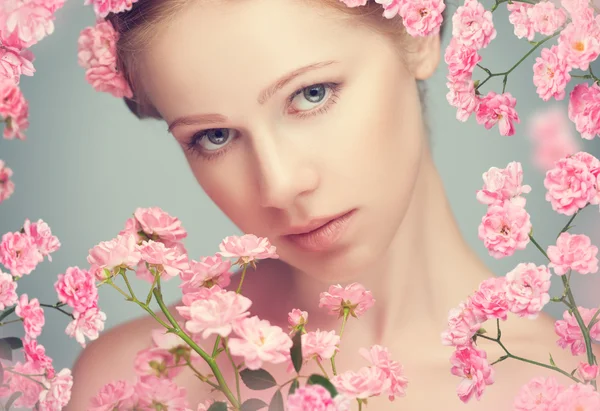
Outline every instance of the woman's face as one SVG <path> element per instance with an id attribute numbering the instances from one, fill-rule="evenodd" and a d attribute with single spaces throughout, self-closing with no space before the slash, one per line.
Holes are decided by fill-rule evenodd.
<path id="1" fill-rule="evenodd" d="M 415 79 L 424 79 L 433 73 L 438 62 L 439 46 L 437 38 L 413 43 L 411 52 L 400 58 L 401 51 L 388 39 L 329 8 L 315 6 L 314 2 L 263 0 L 237 2 L 213 1 L 194 2 L 166 27 L 143 55 L 141 78 L 150 99 L 169 125 L 173 135 L 182 147 L 197 181 L 216 204 L 242 231 L 269 238 L 284 261 L 314 277 L 329 281 L 342 280 L 367 268 L 387 250 L 404 217 L 416 182 L 425 140 L 419 97 Z M 313 235 L 291 236 L 287 235 L 311 229 L 351 210 L 350 218 L 341 225 L 336 221 Z"/>

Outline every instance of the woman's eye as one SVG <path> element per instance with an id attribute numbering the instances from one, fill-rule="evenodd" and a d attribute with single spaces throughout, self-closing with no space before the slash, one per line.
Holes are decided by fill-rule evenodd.
<path id="1" fill-rule="evenodd" d="M 318 106 L 323 103 L 328 95 L 328 91 L 332 89 L 332 87 L 326 84 L 315 84 L 297 91 L 291 98 L 291 102 L 296 110 L 301 111 L 308 111 Z"/>
<path id="2" fill-rule="evenodd" d="M 217 128 L 215 129 L 207 129 L 196 134 L 192 139 L 191 144 L 197 148 L 199 146 L 200 149 L 204 151 L 212 151 L 219 150 L 230 142 L 235 136 L 236 130 L 225 128 Z"/>

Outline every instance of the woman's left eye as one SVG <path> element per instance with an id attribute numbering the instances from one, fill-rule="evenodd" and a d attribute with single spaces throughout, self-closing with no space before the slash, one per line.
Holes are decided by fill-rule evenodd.
<path id="1" fill-rule="evenodd" d="M 290 96 L 289 101 L 293 114 L 303 115 L 310 114 L 316 114 L 313 109 L 320 109 L 316 111 L 326 110 L 331 104 L 336 102 L 337 95 L 340 85 L 335 83 L 318 83 L 298 90 Z"/>

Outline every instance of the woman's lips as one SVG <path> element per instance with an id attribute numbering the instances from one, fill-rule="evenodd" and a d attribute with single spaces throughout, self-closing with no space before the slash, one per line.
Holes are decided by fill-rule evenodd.
<path id="1" fill-rule="evenodd" d="M 355 209 L 339 217 L 335 218 L 315 229 L 305 233 L 295 234 L 291 234 L 284 236 L 289 240 L 304 250 L 314 252 L 325 251 L 331 247 L 340 239 L 347 229 L 356 211 Z"/>

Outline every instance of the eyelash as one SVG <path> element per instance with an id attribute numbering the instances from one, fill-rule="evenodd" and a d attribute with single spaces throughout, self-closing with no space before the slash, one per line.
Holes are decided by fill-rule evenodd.
<path id="1" fill-rule="evenodd" d="M 329 95 L 324 103 L 316 109 L 306 112 L 299 111 L 293 114 L 298 118 L 303 119 L 313 116 L 326 113 L 332 105 L 336 104 L 338 100 L 340 91 L 342 87 L 342 83 L 336 83 L 330 82 L 328 83 L 315 83 L 304 85 L 299 88 L 290 95 L 286 100 L 286 104 L 288 105 L 292 103 L 294 99 L 306 89 L 315 86 L 321 85 L 329 90 Z M 204 137 L 204 133 L 213 129 L 205 129 L 194 134 L 185 145 L 185 150 L 194 155 L 197 155 L 208 161 L 215 160 L 225 154 L 231 147 L 233 142 L 229 143 L 222 149 L 211 152 L 204 151 L 198 148 L 198 142 Z"/>

